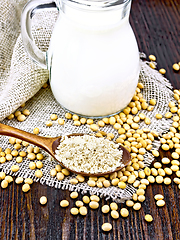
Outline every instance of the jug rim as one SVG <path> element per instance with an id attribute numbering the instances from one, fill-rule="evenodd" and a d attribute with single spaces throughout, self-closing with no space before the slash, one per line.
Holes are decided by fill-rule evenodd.
<path id="1" fill-rule="evenodd" d="M 63 4 L 76 8 L 80 8 L 86 10 L 106 10 L 115 10 L 121 8 L 123 8 L 131 3 L 132 0 L 55 0 L 57 6 L 60 10 L 62 8 Z"/>

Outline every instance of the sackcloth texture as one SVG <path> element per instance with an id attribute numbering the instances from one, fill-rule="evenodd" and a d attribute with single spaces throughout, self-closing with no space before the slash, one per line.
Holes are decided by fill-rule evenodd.
<path id="1" fill-rule="evenodd" d="M 26 1 L 22 0 L 0 0 L 0 96 L 0 121 L 5 124 L 30 132 L 37 126 L 40 130 L 40 135 L 43 136 L 49 135 L 53 137 L 65 134 L 78 132 L 87 133 L 91 132 L 87 124 L 78 127 L 73 125 L 73 120 L 66 120 L 65 115 L 66 111 L 57 103 L 52 94 L 50 87 L 46 88 L 42 88 L 43 84 L 48 81 L 48 71 L 41 68 L 29 58 L 23 47 L 21 36 L 20 23 L 21 12 Z M 30 159 L 25 158 L 22 163 L 18 164 L 20 168 L 19 172 L 14 173 L 10 170 L 12 165 L 17 164 L 14 156 L 13 160 L 0 164 L 0 170 L 13 176 L 20 176 L 24 178 L 31 177 L 35 182 L 39 181 L 42 184 L 46 184 L 52 187 L 66 189 L 73 191 L 78 191 L 84 193 L 96 194 L 107 199 L 111 199 L 117 202 L 123 202 L 127 199 L 130 199 L 135 191 L 135 188 L 130 184 L 123 190 L 117 187 L 113 186 L 106 188 L 89 187 L 87 182 L 79 183 L 76 185 L 70 184 L 69 180 L 74 176 L 72 175 L 64 178 L 64 180 L 60 181 L 50 175 L 50 171 L 58 163 L 47 154 L 43 152 L 45 156 L 43 163 L 43 177 L 40 179 L 34 176 L 35 170 L 29 170 Z M 143 96 L 148 101 L 155 98 L 157 103 L 152 111 L 146 111 L 146 116 L 151 119 L 151 124 L 147 126 L 144 122 L 140 122 L 140 128 L 148 127 L 151 130 L 155 130 L 161 135 L 168 130 L 172 123 L 171 119 L 156 119 L 154 114 L 159 113 L 163 115 L 169 111 L 168 103 L 173 100 L 173 94 L 172 87 L 168 80 L 162 76 L 159 72 L 150 68 L 146 61 L 141 61 L 141 69 L 139 79 L 144 85 Z M 42 11 L 37 11 L 33 18 L 32 33 L 35 41 L 39 48 L 45 52 L 48 48 L 49 42 L 53 28 L 58 15 L 57 9 Z M 31 113 L 24 122 L 18 122 L 16 118 L 9 120 L 5 118 L 18 109 L 21 111 L 26 108 L 30 110 Z M 55 120 L 52 127 L 47 127 L 45 123 L 53 112 L 65 120 L 65 124 L 61 126 Z M 0 145 L 4 151 L 8 147 L 12 149 L 12 145 L 8 141 L 9 137 L 4 136 L 0 136 Z M 154 159 L 152 152 L 147 152 L 144 157 L 145 166 L 149 166 Z M 99 129 L 108 132 L 112 132 L 115 136 L 115 140 L 118 136 L 118 132 L 111 125 L 107 125 Z M 160 140 L 153 141 L 153 149 L 158 149 L 160 145 Z M 26 102 L 24 109 L 20 106 Z M 141 53 L 140 57 L 145 57 Z M 144 112 L 144 109 L 139 112 Z"/>

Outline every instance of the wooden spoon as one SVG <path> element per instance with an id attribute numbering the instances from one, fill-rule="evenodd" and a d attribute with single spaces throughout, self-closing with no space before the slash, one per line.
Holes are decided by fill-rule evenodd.
<path id="1" fill-rule="evenodd" d="M 7 125 L 0 123 L 0 135 L 4 135 L 14 137 L 33 144 L 40 147 L 46 151 L 54 158 L 65 168 L 74 173 L 79 174 L 86 176 L 101 176 L 115 172 L 120 170 L 129 164 L 131 157 L 129 151 L 127 150 L 122 146 L 120 146 L 119 150 L 123 150 L 123 152 L 122 159 L 120 160 L 123 165 L 123 166 L 117 168 L 113 171 L 98 173 L 93 174 L 84 172 L 77 172 L 66 167 L 63 163 L 56 159 L 55 155 L 55 151 L 59 145 L 60 144 L 61 136 L 52 138 L 50 138 L 39 136 L 36 135 Z M 68 137 L 75 136 L 81 136 L 85 134 L 79 133 L 74 133 L 69 135 L 68 136 Z"/>

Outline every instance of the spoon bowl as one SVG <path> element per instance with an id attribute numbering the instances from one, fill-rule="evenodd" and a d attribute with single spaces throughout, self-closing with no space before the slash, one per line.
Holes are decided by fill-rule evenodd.
<path id="1" fill-rule="evenodd" d="M 71 172 L 85 176 L 101 176 L 115 172 L 120 170 L 126 166 L 128 165 L 131 160 L 131 158 L 130 154 L 128 150 L 122 146 L 118 147 L 120 148 L 118 149 L 123 151 L 122 158 L 120 160 L 122 164 L 121 166 L 112 171 L 106 172 L 100 173 L 102 172 L 91 174 L 93 173 L 79 172 L 72 170 L 64 165 L 63 163 L 56 159 L 55 152 L 60 143 L 62 137 L 61 136 L 53 138 L 44 137 L 33 134 L 19 129 L 0 123 L 0 135 L 4 135 L 14 137 L 33 144 L 40 147 L 50 154 L 54 159 L 59 162 L 61 166 L 65 168 Z M 75 136 L 82 136 L 85 134 L 79 133 L 75 133 L 67 135 L 68 137 Z"/>

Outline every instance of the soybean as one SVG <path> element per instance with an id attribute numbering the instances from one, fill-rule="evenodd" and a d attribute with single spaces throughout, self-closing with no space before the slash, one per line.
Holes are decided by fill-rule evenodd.
<path id="1" fill-rule="evenodd" d="M 103 205 L 101 210 L 102 210 L 103 213 L 108 213 L 110 211 L 110 207 L 107 205 Z"/>
<path id="2" fill-rule="evenodd" d="M 67 200 L 64 200 L 60 201 L 60 206 L 63 207 L 68 207 L 69 206 L 69 202 Z"/>
<path id="3" fill-rule="evenodd" d="M 39 201 L 40 201 L 41 206 L 42 205 L 45 205 L 47 203 L 47 199 L 46 196 L 42 196 Z"/>
<path id="4" fill-rule="evenodd" d="M 99 203 L 94 201 L 92 201 L 89 203 L 89 207 L 93 209 L 97 209 L 99 207 Z"/>
<path id="5" fill-rule="evenodd" d="M 146 214 L 145 216 L 145 220 L 148 222 L 152 222 L 153 221 L 153 217 L 149 214 Z"/>
<path id="6" fill-rule="evenodd" d="M 119 218 L 119 214 L 116 210 L 112 210 L 111 213 L 111 217 L 115 219 L 118 219 Z"/>
<path id="7" fill-rule="evenodd" d="M 79 211 L 78 208 L 73 207 L 73 209 L 72 207 L 70 211 L 72 215 L 78 215 Z"/>
<path id="8" fill-rule="evenodd" d="M 79 213 L 84 216 L 87 215 L 87 208 L 84 206 L 83 206 L 79 208 Z"/>
<path id="9" fill-rule="evenodd" d="M 30 189 L 30 185 L 27 183 L 25 183 L 22 187 L 22 191 L 24 192 L 28 192 Z"/>
<path id="10" fill-rule="evenodd" d="M 128 217 L 129 213 L 128 209 L 124 208 L 123 207 L 120 211 L 121 216 L 124 217 Z"/>
<path id="11" fill-rule="evenodd" d="M 162 198 L 160 201 L 159 199 L 156 203 L 157 206 L 160 207 L 164 206 L 165 204 L 165 202 Z"/>
<path id="12" fill-rule="evenodd" d="M 112 229 L 112 225 L 109 223 L 104 223 L 102 226 L 102 230 L 105 231 L 110 231 Z"/>
<path id="13" fill-rule="evenodd" d="M 78 197 L 78 192 L 71 192 L 70 196 L 73 200 L 74 199 Z"/>

